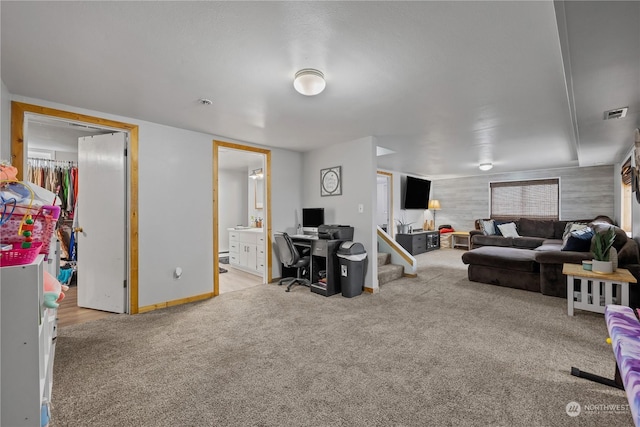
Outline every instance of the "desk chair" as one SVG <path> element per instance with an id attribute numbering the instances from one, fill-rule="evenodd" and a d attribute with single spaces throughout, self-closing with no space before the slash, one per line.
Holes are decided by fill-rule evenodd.
<path id="1" fill-rule="evenodd" d="M 296 268 L 297 274 L 295 278 L 284 278 L 279 281 L 279 286 L 286 282 L 287 286 L 286 292 L 290 292 L 292 286 L 297 283 L 306 286 L 310 286 L 310 281 L 302 277 L 302 271 L 308 267 L 310 263 L 310 257 L 306 256 L 302 257 L 287 233 L 283 232 L 274 234 L 276 251 L 279 259 L 284 266 L 290 268 Z"/>

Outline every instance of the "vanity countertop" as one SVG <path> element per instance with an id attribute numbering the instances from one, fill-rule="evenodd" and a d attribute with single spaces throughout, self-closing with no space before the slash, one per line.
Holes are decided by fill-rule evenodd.
<path id="1" fill-rule="evenodd" d="M 261 233 L 263 232 L 263 228 L 247 227 L 240 227 L 238 228 L 234 227 L 232 228 L 228 228 L 228 231 L 239 231 L 244 232 Z"/>

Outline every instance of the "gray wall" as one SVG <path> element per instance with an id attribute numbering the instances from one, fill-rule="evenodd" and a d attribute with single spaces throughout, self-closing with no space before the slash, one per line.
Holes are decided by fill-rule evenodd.
<path id="1" fill-rule="evenodd" d="M 603 166 L 544 170 L 484 175 L 454 179 L 434 180 L 432 185 L 431 198 L 440 200 L 442 209 L 437 213 L 437 224 L 451 224 L 457 231 L 466 231 L 474 229 L 474 220 L 480 218 L 488 218 L 490 211 L 490 194 L 489 183 L 496 181 L 506 181 L 547 178 L 560 178 L 560 219 L 566 220 L 591 218 L 600 215 L 606 215 L 613 218 L 615 213 L 614 204 L 614 169 L 613 165 Z"/>
<path id="2" fill-rule="evenodd" d="M 228 229 L 239 225 L 248 225 L 246 220 L 248 209 L 247 205 L 248 195 L 247 197 L 248 189 L 247 184 L 248 178 L 246 172 L 220 170 L 218 175 L 219 213 L 218 223 L 219 225 L 219 252 L 225 252 L 229 251 L 229 234 Z"/>
<path id="3" fill-rule="evenodd" d="M 369 256 L 365 281 L 365 286 L 378 290 L 376 258 L 377 254 L 375 217 L 376 213 L 376 145 L 373 137 L 368 137 L 346 143 L 341 143 L 305 153 L 303 157 L 304 171 L 303 207 L 325 207 L 325 223 L 351 225 L 355 229 L 354 240 L 363 244 Z M 342 165 L 342 195 L 321 197 L 320 192 L 320 173 L 321 169 Z M 363 204 L 363 213 L 358 212 L 358 204 Z"/>
<path id="4" fill-rule="evenodd" d="M 139 202 L 139 303 L 141 307 L 182 299 L 211 292 L 213 288 L 213 272 L 211 266 L 213 255 L 213 214 L 212 209 L 213 179 L 213 139 L 246 144 L 242 142 L 214 135 L 180 129 L 136 119 L 15 95 L 9 95 L 14 100 L 139 125 L 139 171 L 138 178 Z M 294 224 L 293 213 L 301 204 L 302 159 L 300 154 L 280 149 L 272 149 L 272 189 L 273 229 L 278 230 Z M 173 277 L 173 269 L 180 265 L 185 273 L 179 283 Z M 192 217 L 196 219 L 195 234 L 184 231 Z M 2 108 L 2 123 L 10 123 L 10 111 Z M 274 261 L 273 275 L 279 275 L 279 265 Z M 10 140 L 6 139 L 6 150 L 10 153 Z"/>
<path id="5" fill-rule="evenodd" d="M 8 90 L 4 83 L 0 81 L 0 118 L 1 116 L 0 125 L 0 160 L 4 160 L 11 161 L 11 100 Z"/>

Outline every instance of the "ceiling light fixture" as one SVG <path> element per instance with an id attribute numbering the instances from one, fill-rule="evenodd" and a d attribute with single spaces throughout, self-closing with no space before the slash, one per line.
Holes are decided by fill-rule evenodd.
<path id="1" fill-rule="evenodd" d="M 197 101 L 202 105 L 212 105 L 212 101 L 209 99 L 203 98 L 201 98 Z"/>
<path id="2" fill-rule="evenodd" d="M 492 163 L 482 163 L 479 165 L 479 169 L 483 171 L 487 171 L 491 169 L 492 169 L 493 165 Z"/>
<path id="3" fill-rule="evenodd" d="M 320 70 L 306 68 L 299 71 L 295 74 L 294 82 L 293 84 L 295 89 L 300 93 L 307 96 L 312 96 L 320 93 L 325 89 L 326 85 L 323 74 Z"/>

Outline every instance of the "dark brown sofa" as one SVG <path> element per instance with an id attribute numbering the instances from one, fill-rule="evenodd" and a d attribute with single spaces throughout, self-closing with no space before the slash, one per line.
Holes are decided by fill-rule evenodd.
<path id="1" fill-rule="evenodd" d="M 480 230 L 471 233 L 472 250 L 462 255 L 463 262 L 468 265 L 468 280 L 540 292 L 546 295 L 566 298 L 566 277 L 562 273 L 563 263 L 579 264 L 584 260 L 590 260 L 594 255 L 590 252 L 562 251 L 562 236 L 567 222 L 590 222 L 590 220 L 582 221 L 558 221 L 521 219 L 516 222 L 518 233 L 524 237 L 509 238 L 501 236 L 484 236 Z M 614 246 L 618 253 L 618 267 L 628 268 L 636 278 L 640 280 L 640 256 L 638 243 L 634 239 L 630 239 L 622 229 L 614 226 L 616 231 Z M 607 217 L 598 217 L 589 224 L 598 232 L 610 227 L 613 222 Z M 640 293 L 632 285 L 630 293 L 631 306 L 640 304 Z"/>

